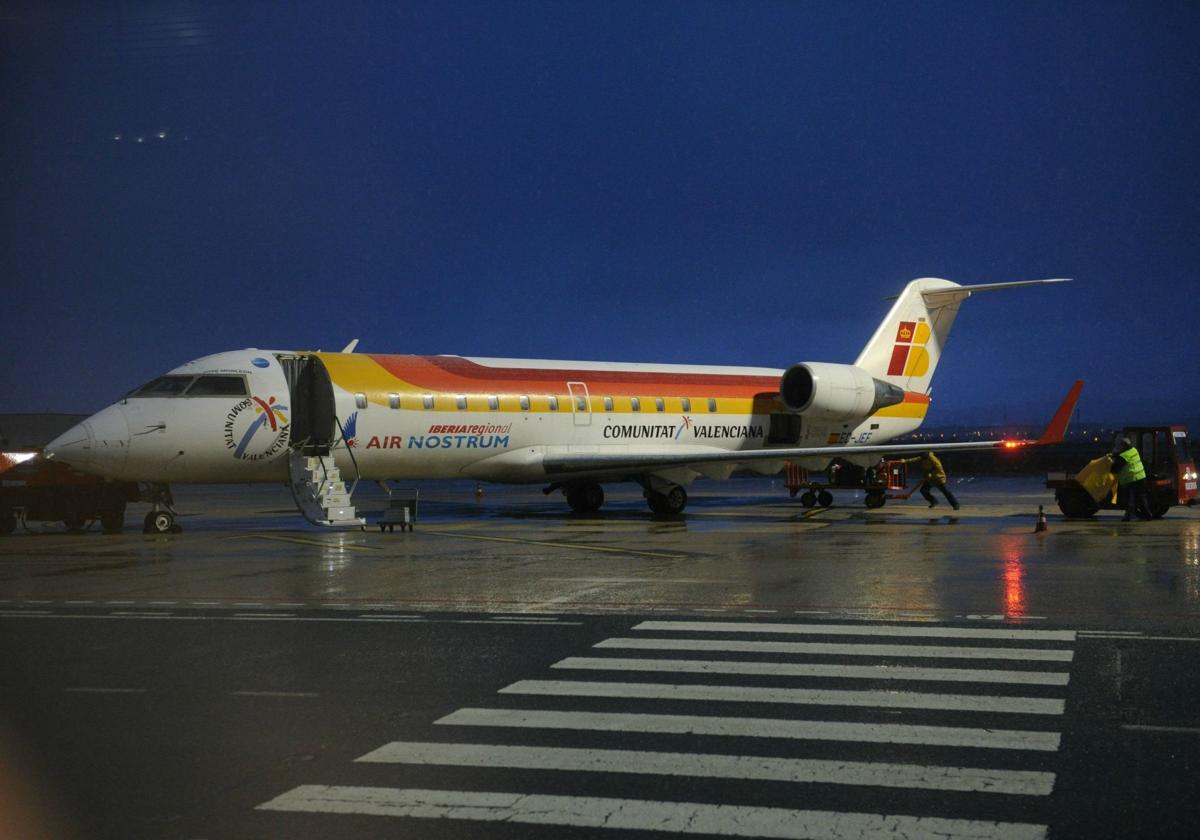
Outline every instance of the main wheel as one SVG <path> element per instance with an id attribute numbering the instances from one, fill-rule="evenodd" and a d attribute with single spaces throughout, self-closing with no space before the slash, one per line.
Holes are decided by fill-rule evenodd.
<path id="1" fill-rule="evenodd" d="M 816 503 L 817 499 L 816 495 L 810 490 L 804 492 L 800 497 L 800 502 L 803 507 L 808 508 L 812 508 Z"/>
<path id="2" fill-rule="evenodd" d="M 1055 496 L 1061 511 L 1067 518 L 1085 518 L 1093 516 L 1098 509 L 1097 502 L 1081 487 L 1061 487 L 1056 492 Z"/>
<path id="3" fill-rule="evenodd" d="M 821 508 L 826 508 L 831 507 L 833 503 L 833 498 L 831 493 L 826 490 L 821 490 L 817 496 L 817 502 Z"/>
<path id="4" fill-rule="evenodd" d="M 567 502 L 575 513 L 592 513 L 599 509 L 604 501 L 604 493 L 600 484 L 593 482 L 580 482 L 569 486 L 566 492 Z"/>
<path id="5" fill-rule="evenodd" d="M 100 519 L 104 533 L 112 534 L 119 533 L 123 530 L 126 503 L 122 501 L 100 509 Z"/>
<path id="6" fill-rule="evenodd" d="M 174 516 L 171 512 L 164 510 L 159 511 L 153 511 L 145 516 L 143 532 L 149 534 L 162 534 L 175 532 Z"/>
<path id="7" fill-rule="evenodd" d="M 682 487 L 674 486 L 666 494 L 649 490 L 645 492 L 647 502 L 653 513 L 660 515 L 679 515 L 687 506 L 687 493 Z"/>
<path id="8" fill-rule="evenodd" d="M 886 494 L 879 491 L 874 491 L 866 493 L 865 502 L 867 508 L 872 509 L 877 509 L 883 507 L 886 502 Z"/>

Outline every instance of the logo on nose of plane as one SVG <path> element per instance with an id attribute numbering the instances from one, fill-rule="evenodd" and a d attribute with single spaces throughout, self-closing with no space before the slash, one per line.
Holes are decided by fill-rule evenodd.
<path id="1" fill-rule="evenodd" d="M 257 461 L 272 458 L 286 447 L 290 437 L 290 423 L 287 415 L 288 407 L 276 404 L 276 397 L 272 396 L 265 400 L 255 395 L 238 401 L 227 413 L 224 424 L 224 440 L 227 449 L 232 450 L 233 457 L 240 460 Z"/>

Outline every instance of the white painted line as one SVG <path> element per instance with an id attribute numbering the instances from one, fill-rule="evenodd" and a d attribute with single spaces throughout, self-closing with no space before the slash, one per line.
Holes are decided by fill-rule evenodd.
<path id="1" fill-rule="evenodd" d="M 264 618 L 273 619 L 294 618 L 296 614 L 290 613 L 283 613 L 279 612 L 267 613 L 250 613 L 238 612 L 233 614 L 235 618 Z"/>
<path id="2" fill-rule="evenodd" d="M 172 613 L 168 612 L 142 611 L 131 611 L 115 611 L 111 613 L 113 616 L 147 618 L 167 618 L 172 617 Z"/>
<path id="3" fill-rule="evenodd" d="M 51 616 L 51 610 L 40 610 L 16 609 L 14 610 L 0 610 L 0 616 L 10 617 L 31 616 Z"/>
<path id="4" fill-rule="evenodd" d="M 155 600 L 153 601 L 148 601 L 145 603 L 149 606 L 156 606 L 160 607 L 165 606 L 174 606 L 178 603 L 176 601 L 166 600 Z"/>
<path id="5" fill-rule="evenodd" d="M 632 629 L 639 631 L 701 632 L 823 635 L 880 636 L 1036 641 L 1075 641 L 1076 630 L 986 629 L 918 625 L 810 624 L 793 624 L 758 622 L 643 621 Z"/>
<path id="6" fill-rule="evenodd" d="M 974 669 L 936 668 L 889 665 L 871 665 L 863 666 L 798 663 L 746 662 L 723 660 L 691 660 L 583 657 L 569 657 L 550 666 L 557 669 L 650 672 L 699 673 L 792 677 L 823 677 L 834 678 L 987 683 L 1063 686 L 1069 685 L 1069 672 L 1060 672 Z"/>
<path id="7" fill-rule="evenodd" d="M 214 601 L 194 601 L 190 602 L 193 606 L 207 607 L 220 606 L 222 602 Z"/>
<path id="8" fill-rule="evenodd" d="M 264 691 L 252 691 L 245 690 L 241 691 L 231 691 L 228 693 L 232 696 L 265 697 L 292 698 L 302 698 L 319 697 L 319 693 L 311 692 Z"/>
<path id="9" fill-rule="evenodd" d="M 821 610 L 794 610 L 795 615 L 796 614 L 825 615 L 829 614 L 829 611 Z"/>
<path id="10" fill-rule="evenodd" d="M 100 687 L 68 687 L 64 691 L 70 693 L 109 694 L 138 694 L 147 693 L 148 689 L 140 688 L 122 688 Z"/>
<path id="11" fill-rule="evenodd" d="M 261 608 L 267 605 L 261 602 L 236 602 L 231 605 L 236 608 Z"/>
<path id="12" fill-rule="evenodd" d="M 540 627 L 549 626 L 580 626 L 584 622 L 560 620 L 534 622 L 515 620 L 503 620 L 499 619 L 485 620 L 459 619 L 440 619 L 435 622 L 440 623 L 467 624 L 478 624 L 497 625 L 504 624 L 512 626 Z"/>
<path id="13" fill-rule="evenodd" d="M 63 603 L 70 605 L 84 605 L 96 603 L 92 600 L 68 600 Z"/>
<path id="14" fill-rule="evenodd" d="M 358 616 L 359 618 L 370 619 L 423 620 L 423 617 L 405 614 L 379 613 L 365 613 Z"/>
<path id="15" fill-rule="evenodd" d="M 111 600 L 106 602 L 107 605 L 114 606 L 130 606 L 135 604 L 137 602 L 130 600 Z"/>
<path id="16" fill-rule="evenodd" d="M 1145 634 L 1141 631 L 1096 630 L 1080 630 L 1078 636 L 1085 637 L 1095 636 L 1110 637 L 1140 637 Z"/>
<path id="17" fill-rule="evenodd" d="M 368 603 L 361 606 L 362 609 L 394 609 L 397 605 L 394 603 Z"/>
<path id="18" fill-rule="evenodd" d="M 1101 635 L 1097 634 L 1088 637 L 1091 638 L 1113 638 L 1125 640 L 1132 640 L 1141 641 L 1145 640 L 1152 641 L 1183 642 L 1200 642 L 1200 637 L 1160 636 L 1128 635 Z"/>
<path id="19" fill-rule="evenodd" d="M 306 606 L 306 603 L 302 602 L 279 602 L 276 606 L 283 608 L 301 608 Z"/>
<path id="20" fill-rule="evenodd" d="M 478 792 L 366 787 L 303 785 L 256 807 L 262 810 L 315 813 L 356 814 L 396 817 L 463 820 L 729 836 L 819 840 L 861 840 L 888 836 L 936 837 L 940 840 L 1041 840 L 1046 837 L 1047 826 L 1041 825 L 925 817 L 608 798 L 562 796 L 501 792 Z"/>
<path id="21" fill-rule="evenodd" d="M 669 650 L 831 655 L 920 658 L 994 659 L 1029 661 L 1069 662 L 1073 660 L 1073 651 L 1052 649 L 960 647 L 933 645 L 884 645 L 860 643 L 836 644 L 797 642 L 746 641 L 703 639 L 656 639 L 612 638 L 597 643 L 594 647 L 651 650 Z"/>
<path id="22" fill-rule="evenodd" d="M 828 784 L 1042 796 L 1051 794 L 1056 775 L 1048 772 L 825 760 L 810 760 L 754 756 L 465 744 L 391 742 L 359 758 L 357 762 L 532 769 L 577 772 L 619 773 Z"/>
<path id="23" fill-rule="evenodd" d="M 1190 727 L 1159 726 L 1153 725 L 1141 725 L 1127 724 L 1122 726 L 1123 729 L 1134 731 L 1162 732 L 1186 734 L 1200 734 L 1200 728 Z"/>
<path id="24" fill-rule="evenodd" d="M 551 696 L 598 697 L 715 702 L 741 702 L 899 709 L 924 709 L 1008 714 L 1063 715 L 1065 703 L 1063 699 L 883 691 L 860 691 L 744 686 L 678 685 L 655 683 L 622 683 L 579 681 L 522 680 L 501 689 L 497 693 Z"/>
<path id="25" fill-rule="evenodd" d="M 813 740 L 822 740 L 1044 751 L 1053 752 L 1059 749 L 1060 735 L 1054 732 L 912 725 L 704 716 L 464 708 L 436 721 L 438 725 L 452 725 L 680 734 Z"/>
<path id="26" fill-rule="evenodd" d="M 344 603 L 337 603 L 327 602 L 321 604 L 320 607 L 331 608 L 347 608 L 351 605 Z"/>
<path id="27" fill-rule="evenodd" d="M 744 613 L 751 614 L 777 614 L 779 610 L 765 609 L 750 609 L 748 608 L 743 610 Z"/>

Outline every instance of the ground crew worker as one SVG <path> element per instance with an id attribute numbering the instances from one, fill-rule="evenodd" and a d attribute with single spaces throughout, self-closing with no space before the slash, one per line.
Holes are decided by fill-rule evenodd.
<path id="1" fill-rule="evenodd" d="M 947 475 L 943 466 L 939 459 L 931 451 L 910 459 L 905 459 L 904 463 L 916 463 L 923 472 L 924 476 L 920 489 L 921 494 L 929 503 L 930 509 L 938 504 L 931 491 L 931 486 L 939 490 L 956 511 L 961 507 L 946 485 Z"/>
<path id="2" fill-rule="evenodd" d="M 1152 519 L 1146 487 L 1146 471 L 1138 451 L 1134 446 L 1132 440 L 1126 435 L 1119 435 L 1114 442 L 1112 454 L 1108 457 L 1112 460 L 1111 471 L 1117 475 L 1118 484 L 1126 489 L 1126 507 L 1123 521 L 1129 522 L 1135 514 L 1141 520 Z"/>

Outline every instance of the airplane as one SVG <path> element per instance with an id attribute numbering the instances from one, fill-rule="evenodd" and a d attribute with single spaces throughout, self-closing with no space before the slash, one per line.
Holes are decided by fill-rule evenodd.
<path id="1" fill-rule="evenodd" d="M 440 478 L 546 485 L 546 493 L 562 490 L 571 509 L 584 514 L 602 507 L 605 482 L 638 482 L 653 513 L 675 516 L 687 506 L 687 488 L 699 477 L 723 479 L 740 468 L 775 475 L 789 462 L 815 470 L 826 469 L 835 457 L 866 468 L 887 454 L 927 452 L 929 444 L 888 445 L 887 441 L 918 429 L 930 407 L 930 384 L 962 301 L 978 293 L 1065 282 L 1062 278 L 964 286 L 938 277 L 909 281 L 854 363 L 800 362 L 785 369 L 355 353 L 357 339 L 340 352 L 247 349 L 200 357 L 151 380 L 47 444 L 44 456 L 107 479 L 142 483 L 152 508 L 143 525 L 147 533 L 178 531 L 169 484 L 289 482 L 299 510 L 313 525 L 362 525 L 340 476 L 377 481 Z M 1082 383 L 1077 383 L 1038 444 L 1060 439 Z M 941 444 L 937 451 L 985 449 L 1012 445 L 999 440 Z"/>

